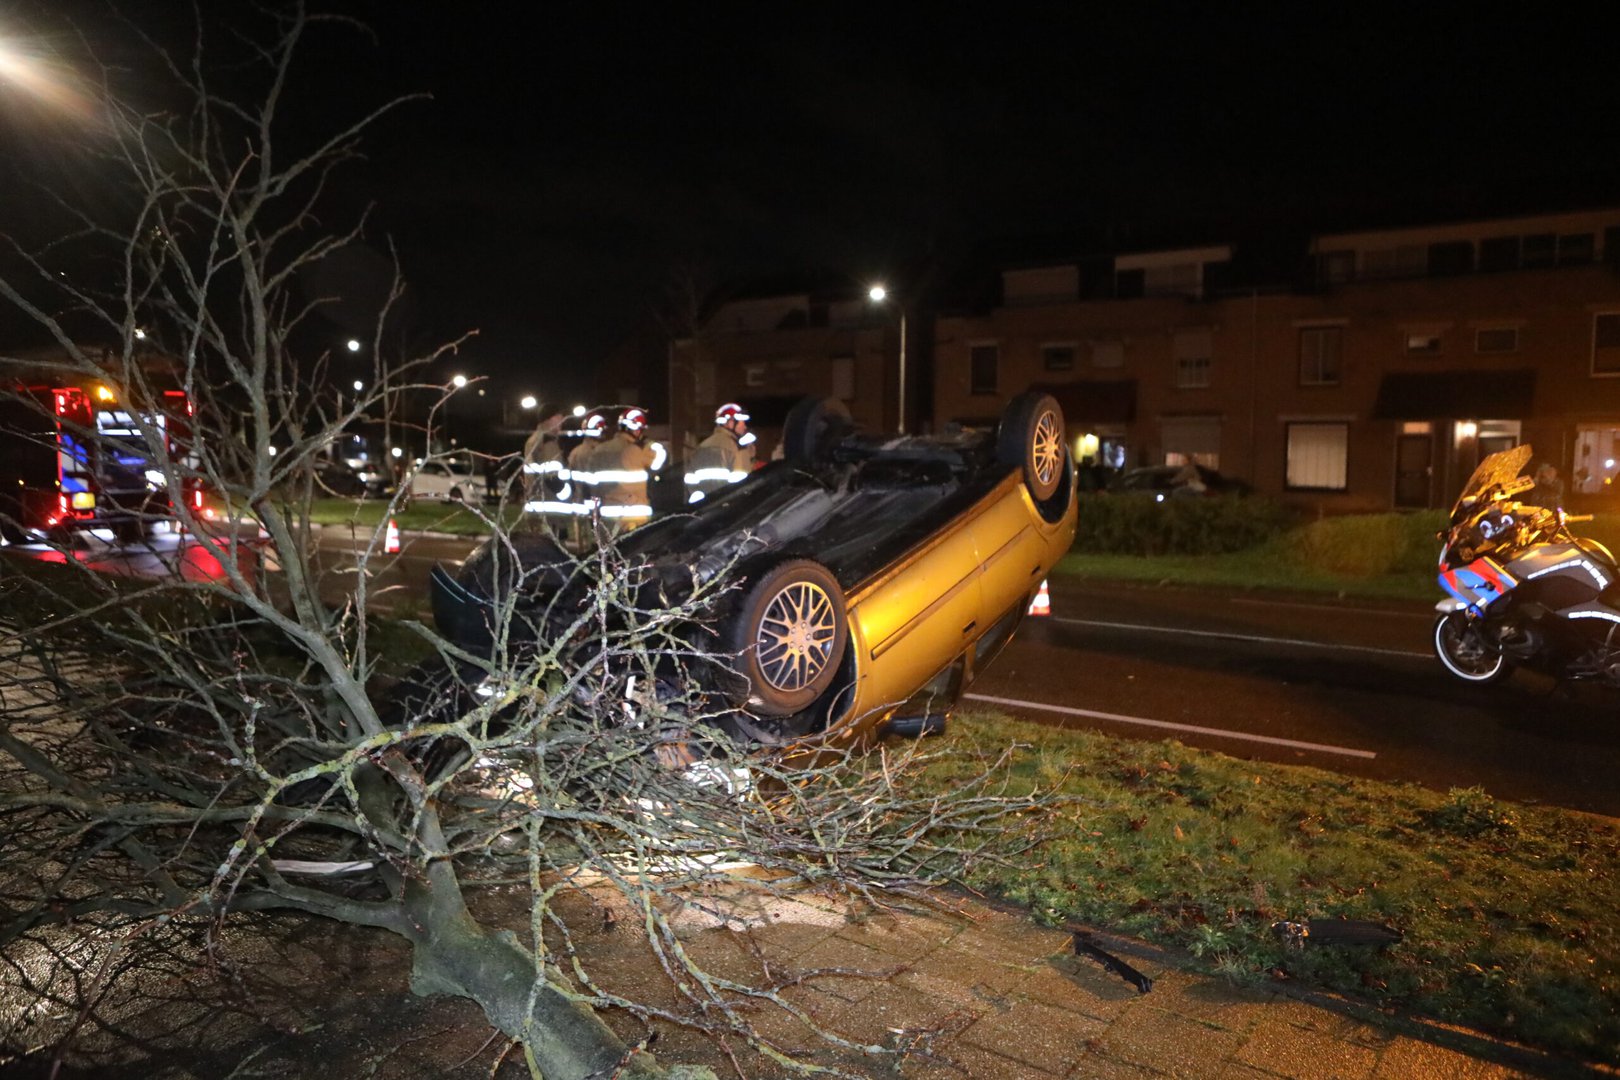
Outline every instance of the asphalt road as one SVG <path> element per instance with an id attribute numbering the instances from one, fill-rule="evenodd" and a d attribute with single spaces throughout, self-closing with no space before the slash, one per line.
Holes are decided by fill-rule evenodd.
<path id="1" fill-rule="evenodd" d="M 1238 756 L 1306 764 L 1364 776 L 1417 782 L 1436 788 L 1481 786 L 1494 795 L 1620 816 L 1620 692 L 1587 686 L 1564 687 L 1521 672 L 1497 688 L 1475 688 L 1449 678 L 1429 650 L 1432 610 L 1426 605 L 1270 599 L 1181 589 L 1129 587 L 1055 581 L 1054 615 L 1023 634 L 971 688 L 972 702 L 996 706 L 1043 721 L 1147 738 L 1172 738 Z"/>
<path id="2" fill-rule="evenodd" d="M 968 704 L 998 708 L 1054 725 L 1090 727 L 1132 737 L 1169 738 L 1243 757 L 1306 764 L 1357 775 L 1418 782 L 1436 788 L 1481 786 L 1494 795 L 1620 816 L 1620 692 L 1585 686 L 1565 687 L 1519 672 L 1504 686 L 1476 689 L 1448 677 L 1429 651 L 1430 605 L 1280 599 L 1192 590 L 1085 583 L 1060 579 L 1053 582 L 1053 615 L 1027 627 L 970 689 Z M 372 603 L 381 609 L 426 614 L 426 574 L 435 562 L 459 563 L 472 548 L 471 540 L 408 535 L 398 558 L 373 560 Z M 333 602 L 353 591 L 354 551 L 369 539 L 329 527 L 317 535 L 324 594 Z M 151 555 L 97 549 L 81 556 L 122 573 L 162 564 Z"/>

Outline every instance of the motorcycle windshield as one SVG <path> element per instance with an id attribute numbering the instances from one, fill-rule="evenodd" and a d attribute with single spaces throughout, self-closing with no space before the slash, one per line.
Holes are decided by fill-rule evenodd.
<path id="1" fill-rule="evenodd" d="M 1491 487 L 1505 484 L 1519 476 L 1531 459 L 1533 452 L 1530 444 L 1521 445 L 1489 455 L 1479 465 L 1469 479 L 1453 508 L 1453 516 L 1462 508 L 1464 502 L 1471 497 L 1477 497 Z"/>

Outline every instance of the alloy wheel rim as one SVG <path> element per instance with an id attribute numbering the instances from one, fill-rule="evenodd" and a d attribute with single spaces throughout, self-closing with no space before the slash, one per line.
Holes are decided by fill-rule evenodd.
<path id="1" fill-rule="evenodd" d="M 1050 484 L 1056 476 L 1062 460 L 1062 435 L 1055 414 L 1049 410 L 1042 413 L 1036 425 L 1033 440 L 1033 459 L 1034 473 L 1042 485 Z"/>
<path id="2" fill-rule="evenodd" d="M 796 582 L 779 591 L 766 606 L 756 638 L 756 657 L 761 674 L 772 687 L 783 692 L 797 692 L 809 687 L 829 663 L 837 625 L 832 599 L 824 589 L 812 582 Z"/>

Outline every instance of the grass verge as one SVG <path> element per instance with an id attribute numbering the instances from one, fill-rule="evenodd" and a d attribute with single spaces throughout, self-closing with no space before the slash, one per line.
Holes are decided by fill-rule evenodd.
<path id="1" fill-rule="evenodd" d="M 476 508 L 460 504 L 419 499 L 390 513 L 390 505 L 386 500 L 316 499 L 311 504 L 310 521 L 325 526 L 348 527 L 369 532 L 380 527 L 392 516 L 401 530 L 437 532 L 463 536 L 485 536 L 491 532 L 491 520 L 498 515 L 505 526 L 510 529 L 522 516 L 521 506 L 510 506 L 498 511 L 494 507 Z"/>
<path id="2" fill-rule="evenodd" d="M 1077 578 L 1246 590 L 1284 590 L 1364 598 L 1438 600 L 1442 596 L 1433 573 L 1392 573 L 1371 577 L 1351 575 L 1300 565 L 1280 556 L 1276 542 L 1261 547 L 1222 555 L 1194 556 L 1143 556 L 1069 553 L 1052 572 Z"/>
<path id="3" fill-rule="evenodd" d="M 1010 783 L 1020 790 L 1038 784 L 1079 800 L 1033 828 L 1055 829 L 1057 837 L 1034 853 L 976 863 L 965 884 L 1027 906 L 1044 922 L 1072 920 L 1188 949 L 1206 970 L 1245 984 L 1290 979 L 1594 1060 L 1620 1062 L 1620 878 L 1620 828 L 1605 819 L 1497 801 L 1476 788 L 1440 793 L 1413 785 L 1356 779 L 1317 769 L 1245 761 L 1168 742 L 1152 743 L 1047 727 L 988 713 L 961 714 L 950 737 L 963 752 L 935 766 L 927 779 L 943 793 L 973 775 L 982 758 L 1021 743 Z M 1269 929 L 1274 921 L 1337 917 L 1371 919 L 1401 929 L 1405 940 L 1390 947 L 1286 946 Z"/>

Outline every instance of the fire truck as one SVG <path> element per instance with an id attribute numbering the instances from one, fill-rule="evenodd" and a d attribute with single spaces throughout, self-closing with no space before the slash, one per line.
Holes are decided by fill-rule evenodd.
<path id="1" fill-rule="evenodd" d="M 173 498 L 186 498 L 200 511 L 203 506 L 202 486 L 186 479 L 174 493 L 146 435 L 156 427 L 173 462 L 183 461 L 189 440 L 192 407 L 183 390 L 162 390 L 153 401 L 138 405 L 120 400 L 120 394 L 106 383 L 64 384 L 60 381 L 19 380 L 0 385 L 0 541 L 14 543 L 86 529 L 111 529 L 120 540 L 148 537 L 159 523 L 174 520 Z"/>

